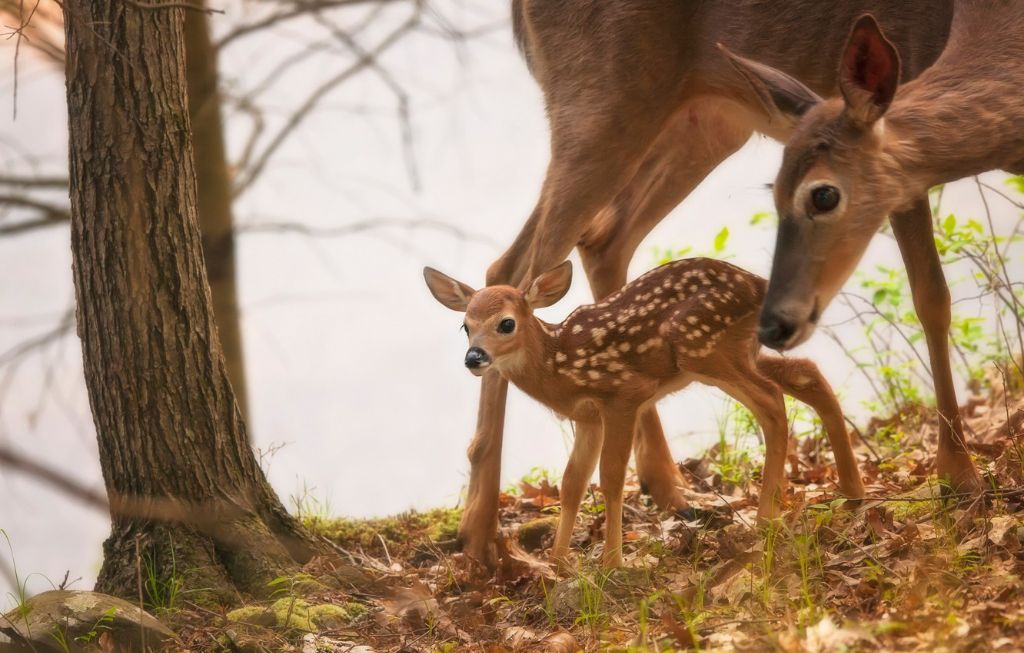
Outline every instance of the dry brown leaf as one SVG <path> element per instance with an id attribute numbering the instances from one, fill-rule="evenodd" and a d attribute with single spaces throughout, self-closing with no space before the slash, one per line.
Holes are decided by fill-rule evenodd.
<path id="1" fill-rule="evenodd" d="M 542 653 L 576 653 L 580 648 L 575 638 L 569 633 L 564 631 L 547 636 L 529 649 L 531 652 Z"/>

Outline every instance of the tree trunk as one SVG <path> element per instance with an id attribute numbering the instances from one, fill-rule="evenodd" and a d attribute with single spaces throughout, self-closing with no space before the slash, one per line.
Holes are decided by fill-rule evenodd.
<path id="1" fill-rule="evenodd" d="M 237 590 L 265 593 L 267 581 L 312 555 L 312 546 L 278 500 L 252 454 L 217 336 L 198 227 L 196 185 L 186 99 L 182 9 L 104 0 L 66 0 L 65 7 L 73 262 L 79 336 L 82 342 L 85 378 L 98 439 L 101 467 L 112 504 L 153 499 L 151 512 L 141 516 L 112 509 L 112 527 L 97 585 L 99 590 L 127 597 L 137 596 L 136 563 L 165 588 L 183 583 L 183 590 L 204 590 L 227 596 Z M 173 512 L 184 513 L 184 520 L 167 521 Z"/>
<path id="2" fill-rule="evenodd" d="M 218 88 L 217 55 L 211 43 L 207 14 L 199 11 L 187 11 L 184 24 L 186 61 L 186 74 L 195 168 L 198 182 L 198 214 L 204 254 L 215 316 L 229 377 L 244 420 L 249 424 L 248 398 L 236 281 L 236 252 L 233 226 L 231 180 L 226 157 L 220 98 Z"/>

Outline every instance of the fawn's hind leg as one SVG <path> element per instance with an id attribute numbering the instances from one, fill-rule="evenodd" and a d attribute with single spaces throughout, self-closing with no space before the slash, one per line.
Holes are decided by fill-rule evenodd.
<path id="1" fill-rule="evenodd" d="M 702 379 L 707 383 L 718 387 L 749 409 L 761 428 L 764 435 L 766 450 L 758 512 L 758 519 L 770 519 L 778 516 L 787 481 L 785 474 L 785 463 L 788 446 L 788 425 L 782 391 L 772 380 L 764 376 L 751 365 L 748 370 L 746 365 L 730 365 L 717 368 L 714 376 Z"/>
<path id="2" fill-rule="evenodd" d="M 793 359 L 761 355 L 757 358 L 757 367 L 760 372 L 777 383 L 785 393 L 812 407 L 821 419 L 834 454 L 838 473 L 840 490 L 849 498 L 858 499 L 864 497 L 864 488 L 841 408 L 830 386 L 812 361 L 805 359 Z"/>

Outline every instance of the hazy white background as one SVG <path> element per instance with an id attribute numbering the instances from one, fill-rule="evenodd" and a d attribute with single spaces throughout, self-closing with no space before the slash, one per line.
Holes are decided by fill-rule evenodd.
<path id="1" fill-rule="evenodd" d="M 423 286 L 420 269 L 429 263 L 471 284 L 480 284 L 487 265 L 514 236 L 534 204 L 547 161 L 548 136 L 540 94 L 512 44 L 508 25 L 457 46 L 428 33 L 417 33 L 389 52 L 383 61 L 409 93 L 421 190 L 410 187 L 393 97 L 373 74 L 366 71 L 336 91 L 279 152 L 255 187 L 240 199 L 235 214 L 241 224 L 289 220 L 326 228 L 369 218 L 431 218 L 446 221 L 473 237 L 467 240 L 433 230 L 380 230 L 331 240 L 293 235 L 247 234 L 239 238 L 239 269 L 254 444 L 262 449 L 285 443 L 268 462 L 269 479 L 287 504 L 291 495 L 307 492 L 338 514 L 364 516 L 457 503 L 469 471 L 464 452 L 474 425 L 479 381 L 461 367 L 465 345 L 458 316 L 435 303 Z M 0 440 L 98 489 L 103 489 L 76 337 L 72 332 L 15 368 L 0 367 Z M 634 276 L 652 266 L 654 247 L 691 245 L 707 252 L 717 231 L 728 225 L 733 262 L 766 275 L 774 237 L 770 226 L 749 227 L 751 214 L 773 206 L 765 184 L 772 180 L 782 151 L 776 143 L 757 137 L 718 169 L 642 244 L 630 270 Z M 26 478 L 0 470 L 0 526 L 9 536 L 18 569 L 33 591 L 46 589 L 69 569 L 79 588 L 92 587 L 107 519 Z M 53 328 L 73 301 L 68 230 L 63 227 L 0 240 L 0 356 L 19 343 Z M 66 163 L 66 123 L 63 77 L 27 52 L 20 59 L 17 120 L 13 120 L 12 48 L 0 49 L 0 173 L 21 170 L 30 159 L 41 172 L 63 174 Z M 549 413 L 513 390 L 507 419 L 503 476 L 509 483 L 536 465 L 559 470 L 566 460 L 565 428 Z M 697 452 L 715 433 L 715 416 L 724 406 L 717 392 L 695 387 L 664 402 L 663 419 L 677 458 Z M 305 23 L 297 22 L 226 48 L 221 59 L 222 74 L 240 88 L 250 86 L 306 37 Z M 319 81 L 341 69 L 343 59 L 327 56 L 281 80 L 263 100 L 271 124 L 287 115 Z M 851 367 L 828 339 L 818 336 L 800 352 L 818 360 L 854 415 L 864 394 Z M 507 3 L 443 2 L 444 12 L 462 26 L 488 25 L 506 18 Z M 966 213 L 980 211 L 973 185 L 960 185 L 947 194 L 947 207 Z M 544 314 L 556 320 L 590 297 L 579 275 L 570 296 Z M 880 236 L 863 266 L 899 260 L 893 242 Z M 243 19 L 242 4 L 226 2 L 227 15 L 213 18 L 218 32 Z M 248 134 L 248 122 L 230 122 L 230 150 L 236 156 Z M 996 218 L 1005 223 L 1017 216 L 999 204 Z M 839 321 L 842 312 L 833 308 L 823 321 Z M 0 557 L 11 555 L 0 541 Z"/>

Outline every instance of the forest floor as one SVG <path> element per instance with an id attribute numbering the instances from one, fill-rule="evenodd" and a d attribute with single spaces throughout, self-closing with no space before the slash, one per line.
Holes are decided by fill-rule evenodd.
<path id="1" fill-rule="evenodd" d="M 755 454 L 717 445 L 703 458 L 681 462 L 690 502 L 717 515 L 707 524 L 692 523 L 658 512 L 633 480 L 627 487 L 625 569 L 603 574 L 596 563 L 602 537 L 603 507 L 599 491 L 589 492 L 573 540 L 579 571 L 558 577 L 547 558 L 558 510 L 558 487 L 543 479 L 529 479 L 501 497 L 501 561 L 496 575 L 486 576 L 460 553 L 446 550 L 457 526 L 458 510 L 440 510 L 361 522 L 305 513 L 304 522 L 340 555 L 313 561 L 300 577 L 278 579 L 273 599 L 230 612 L 190 609 L 186 597 L 166 620 L 179 632 L 186 650 L 409 652 L 618 650 L 623 651 L 1022 651 L 1024 643 L 1024 397 L 973 398 L 963 409 L 971 446 L 991 490 L 983 500 L 943 501 L 930 464 L 935 455 L 937 424 L 931 410 L 907 410 L 890 419 L 873 421 L 856 448 L 870 498 L 854 508 L 837 496 L 831 455 L 820 436 L 795 439 L 790 456 L 790 484 L 785 516 L 770 526 L 755 526 L 760 462 Z M 318 582 L 340 563 L 357 566 L 371 582 L 343 590 Z"/>

